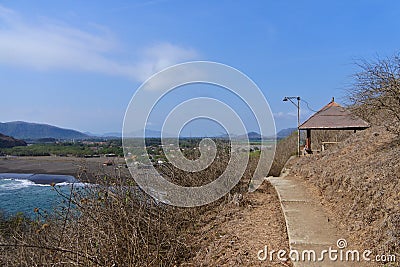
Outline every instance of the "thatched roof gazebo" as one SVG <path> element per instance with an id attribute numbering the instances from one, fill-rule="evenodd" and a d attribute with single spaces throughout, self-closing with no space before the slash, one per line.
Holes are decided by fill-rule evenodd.
<path id="1" fill-rule="evenodd" d="M 311 130 L 352 130 L 356 131 L 359 130 L 363 130 L 371 126 L 365 121 L 357 116 L 353 114 L 347 109 L 341 106 L 333 100 L 335 99 L 332 97 L 332 101 L 317 112 L 302 124 L 299 126 L 299 130 L 306 130 L 307 134 L 306 142 L 306 146 L 311 152 Z"/>

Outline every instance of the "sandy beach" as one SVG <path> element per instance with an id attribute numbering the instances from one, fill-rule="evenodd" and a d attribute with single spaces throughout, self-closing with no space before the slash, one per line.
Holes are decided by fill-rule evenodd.
<path id="1" fill-rule="evenodd" d="M 0 173 L 20 173 L 43 174 L 71 175 L 77 178 L 81 178 L 83 173 L 86 178 L 93 178 L 94 174 L 102 173 L 111 174 L 115 171 L 116 165 L 124 163 L 124 159 L 118 158 L 86 158 L 66 157 L 45 156 L 41 157 L 4 157 L 0 158 Z M 104 166 L 103 163 L 110 160 L 115 165 L 109 166 Z"/>

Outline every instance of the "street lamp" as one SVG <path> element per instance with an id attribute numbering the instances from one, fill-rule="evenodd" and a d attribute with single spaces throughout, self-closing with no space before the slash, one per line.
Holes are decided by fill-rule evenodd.
<path id="1" fill-rule="evenodd" d="M 298 137 L 297 148 L 299 158 L 300 156 L 300 133 L 299 129 L 300 123 L 300 97 L 298 96 L 293 96 L 291 97 L 284 97 L 283 101 L 285 101 L 285 102 L 289 100 L 292 104 L 296 106 L 297 110 L 297 126 Z M 297 105 L 293 100 L 293 99 L 297 99 Z"/>

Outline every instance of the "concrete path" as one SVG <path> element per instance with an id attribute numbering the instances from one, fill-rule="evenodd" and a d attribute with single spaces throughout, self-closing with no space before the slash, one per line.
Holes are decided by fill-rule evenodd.
<path id="1" fill-rule="evenodd" d="M 294 177 L 287 176 L 285 177 L 270 177 L 266 178 L 276 189 L 280 200 L 286 223 L 290 246 L 291 251 L 295 250 L 299 252 L 299 261 L 293 262 L 295 267 L 312 266 L 362 266 L 360 262 L 333 261 L 329 259 L 329 252 L 325 253 L 322 262 L 317 260 L 322 258 L 321 254 L 323 250 L 327 250 L 331 247 L 332 250 L 340 250 L 337 244 L 338 240 L 345 238 L 338 231 L 327 216 L 317 197 L 313 196 L 300 180 Z M 316 252 L 316 261 L 308 261 L 308 253 L 304 252 L 306 250 L 312 250 Z M 345 253 L 350 248 L 345 248 L 341 250 Z M 303 251 L 305 256 L 303 261 L 302 256 Z M 339 251 L 336 255 L 340 256 Z M 332 254 L 333 259 L 335 254 Z"/>

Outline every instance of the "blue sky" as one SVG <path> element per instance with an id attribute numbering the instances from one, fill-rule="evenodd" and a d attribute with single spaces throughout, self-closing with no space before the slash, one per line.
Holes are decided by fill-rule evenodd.
<path id="1" fill-rule="evenodd" d="M 281 102 L 284 96 L 298 95 L 308 101 L 313 109 L 318 109 L 330 101 L 332 95 L 340 102 L 344 101 L 345 90 L 351 82 L 351 75 L 357 71 L 354 61 L 361 58 L 372 59 L 391 55 L 399 51 L 400 35 L 400 1 L 180 1 L 176 0 L 154 1 L 0 1 L 0 122 L 19 120 L 47 123 L 63 127 L 98 133 L 121 131 L 124 114 L 131 97 L 143 81 L 156 72 L 171 65 L 192 60 L 204 60 L 220 62 L 231 66 L 245 73 L 259 86 L 269 103 L 275 118 L 277 129 L 296 126 L 296 108 L 288 102 Z M 204 127 L 202 123 L 190 130 L 194 134 L 204 134 Z M 313 113 L 302 104 L 302 121 Z"/>

